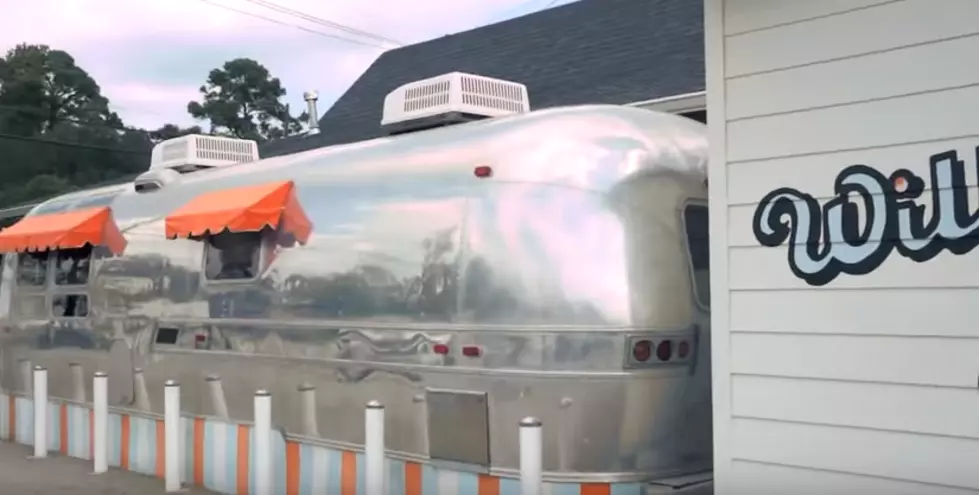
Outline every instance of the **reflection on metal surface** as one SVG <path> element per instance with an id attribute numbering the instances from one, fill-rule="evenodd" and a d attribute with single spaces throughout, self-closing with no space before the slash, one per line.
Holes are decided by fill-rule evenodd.
<path id="1" fill-rule="evenodd" d="M 518 467 L 516 422 L 529 414 L 544 420 L 544 469 L 549 480 L 642 480 L 709 468 L 711 460 L 709 365 L 709 345 L 709 316 L 696 300 L 694 276 L 707 279 L 690 261 L 680 212 L 686 202 L 705 199 L 706 142 L 702 125 L 681 118 L 632 108 L 595 106 L 544 111 L 296 154 L 184 177 L 179 184 L 147 194 L 120 191 L 110 204 L 129 244 L 121 257 L 100 252 L 91 262 L 89 284 L 83 287 L 13 285 L 17 257 L 8 257 L 0 290 L 12 293 L 10 308 L 0 319 L 11 331 L 3 336 L 4 363 L 20 358 L 49 368 L 52 396 L 73 398 L 71 361 L 87 370 L 109 369 L 110 402 L 160 413 L 164 380 L 180 381 L 184 412 L 251 420 L 254 390 L 264 388 L 274 394 L 273 421 L 289 432 L 348 447 L 363 444 L 363 403 L 377 399 L 386 405 L 388 449 L 413 458 L 442 457 L 505 473 Z M 201 192 L 286 179 L 295 181 L 297 194 L 315 229 L 306 246 L 270 248 L 256 278 L 247 282 L 206 280 L 204 243 L 186 239 L 165 240 L 163 217 Z M 690 358 L 634 361 L 631 344 L 635 339 L 686 345 Z M 88 315 L 68 318 L 49 312 L 58 294 L 83 293 L 88 295 Z M 3 368 L 3 386 L 18 388 L 16 371 Z M 492 176 L 478 179 L 472 172 L 476 166 L 492 166 Z M 219 375 L 221 394 L 204 379 Z M 471 395 L 437 395 L 433 390 L 463 391 Z"/>

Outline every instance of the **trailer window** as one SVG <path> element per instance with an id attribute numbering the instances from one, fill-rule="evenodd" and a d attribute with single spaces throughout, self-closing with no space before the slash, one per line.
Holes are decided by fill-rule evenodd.
<path id="1" fill-rule="evenodd" d="M 205 258 L 205 275 L 207 279 L 212 281 L 253 279 L 259 275 L 262 261 L 263 235 L 259 232 L 246 232 L 242 233 L 224 233 L 217 235 L 209 236 L 207 240 Z"/>
<path id="2" fill-rule="evenodd" d="M 55 285 L 84 285 L 88 283 L 90 268 L 90 262 L 93 250 L 91 246 L 86 246 L 82 248 L 59 250 L 55 252 L 54 259 Z"/>
<path id="3" fill-rule="evenodd" d="M 87 295 L 81 294 L 62 294 L 54 297 L 52 301 L 52 315 L 56 318 L 83 318 L 88 316 L 88 299 Z"/>
<path id="4" fill-rule="evenodd" d="M 23 286 L 32 286 L 37 287 L 45 285 L 47 277 L 48 259 L 49 252 L 46 251 L 42 252 L 29 252 L 19 253 L 17 259 L 17 284 Z"/>
<path id="5" fill-rule="evenodd" d="M 692 270 L 692 277 L 695 295 L 698 303 L 706 308 L 710 307 L 710 296 L 709 273 L 710 268 L 709 247 L 709 211 L 707 205 L 687 205 L 683 212 L 683 221 Z"/>

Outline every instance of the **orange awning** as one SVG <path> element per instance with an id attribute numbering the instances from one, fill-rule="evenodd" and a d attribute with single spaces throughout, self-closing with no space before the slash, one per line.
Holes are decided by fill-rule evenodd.
<path id="1" fill-rule="evenodd" d="M 303 243 L 307 241 L 312 229 L 310 222 L 294 194 L 295 185 L 291 180 L 216 191 L 200 195 L 166 217 L 166 234 L 167 238 L 188 237 L 196 237 L 208 234 L 216 234 L 223 231 L 236 232 L 255 232 L 267 227 L 292 235 L 296 241 Z"/>
<path id="2" fill-rule="evenodd" d="M 107 247 L 115 254 L 121 254 L 127 243 L 116 225 L 110 208 L 106 206 L 59 213 L 45 214 L 26 217 L 17 223 L 0 233 L 0 252 L 16 252 L 79 248 L 87 244 Z"/>

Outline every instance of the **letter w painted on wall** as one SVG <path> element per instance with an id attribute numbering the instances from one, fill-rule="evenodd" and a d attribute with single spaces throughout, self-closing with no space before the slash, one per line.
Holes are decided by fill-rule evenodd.
<path id="1" fill-rule="evenodd" d="M 822 206 L 812 195 L 790 188 L 778 188 L 763 197 L 754 215 L 752 225 L 755 237 L 763 246 L 776 247 L 788 242 L 788 264 L 793 274 L 814 286 L 823 286 L 842 274 L 863 275 L 875 270 L 894 252 L 919 263 L 931 260 L 944 250 L 959 255 L 971 252 L 979 243 L 979 208 L 970 208 L 965 173 L 965 164 L 954 149 L 933 155 L 930 159 L 931 211 L 926 219 L 925 207 L 917 203 L 926 188 L 926 182 L 907 169 L 897 170 L 888 177 L 867 165 L 852 165 L 843 169 L 835 179 L 834 197 Z M 860 222 L 858 206 L 861 202 L 866 213 L 864 221 Z M 979 148 L 975 148 L 977 161 L 979 168 Z"/>

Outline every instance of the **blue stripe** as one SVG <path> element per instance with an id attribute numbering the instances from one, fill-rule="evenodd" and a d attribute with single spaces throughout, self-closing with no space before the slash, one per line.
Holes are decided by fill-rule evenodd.
<path id="1" fill-rule="evenodd" d="M 364 495 L 365 475 L 365 459 L 363 453 L 356 453 L 356 495 Z M 342 454 L 338 454 L 338 455 L 342 457 Z"/>
<path id="2" fill-rule="evenodd" d="M 553 483 L 552 488 L 551 495 L 580 495 L 580 485 L 572 483 Z"/>
<path id="3" fill-rule="evenodd" d="M 33 445 L 33 408 L 32 401 L 29 399 L 18 397 L 15 399 L 16 421 L 16 428 L 17 432 L 16 436 L 17 443 L 25 445 Z"/>
<path id="4" fill-rule="evenodd" d="M 611 485 L 611 495 L 641 495 L 641 485 L 636 483 L 616 483 Z"/>
<path id="5" fill-rule="evenodd" d="M 326 493 L 333 494 L 341 493 L 341 466 L 342 458 L 341 453 L 332 449 L 325 449 L 327 454 L 329 478 Z"/>
<path id="6" fill-rule="evenodd" d="M 478 494 L 478 475 L 466 472 L 458 472 L 458 493 L 463 494 Z"/>
<path id="7" fill-rule="evenodd" d="M 424 464 L 422 467 L 422 495 L 438 495 L 437 472 L 430 464 Z"/>
<path id="8" fill-rule="evenodd" d="M 180 423 L 182 430 L 182 435 L 183 443 L 181 451 L 183 466 L 182 481 L 193 485 L 194 446 L 193 429 L 194 422 L 193 418 L 182 417 Z"/>
<path id="9" fill-rule="evenodd" d="M 316 469 L 325 469 L 325 466 L 314 466 L 314 456 L 313 452 L 316 447 L 310 445 L 302 444 L 300 446 L 300 487 L 299 489 L 300 495 L 312 495 L 313 483 L 314 478 L 313 475 Z"/>
<path id="10" fill-rule="evenodd" d="M 519 480 L 511 478 L 500 478 L 500 495 L 521 495 L 521 489 Z"/>
<path id="11" fill-rule="evenodd" d="M 227 449 L 225 458 L 226 468 L 226 478 L 224 483 L 228 490 L 228 493 L 237 493 L 237 467 L 238 445 L 237 439 L 238 437 L 238 425 L 226 423 L 226 435 Z"/>
<path id="12" fill-rule="evenodd" d="M 108 463 L 110 466 L 121 467 L 121 426 L 122 420 L 120 415 L 112 413 L 108 414 L 108 432 L 109 436 L 108 443 Z"/>
<path id="13" fill-rule="evenodd" d="M 60 404 L 49 402 L 47 414 L 48 418 L 47 431 L 48 438 L 47 439 L 47 446 L 49 451 L 58 451 L 60 448 L 60 411 L 61 409 Z"/>
<path id="14" fill-rule="evenodd" d="M 404 475 L 405 469 L 405 465 L 404 461 L 387 458 L 388 484 L 388 495 L 404 495 L 405 491 L 405 480 Z"/>
<path id="15" fill-rule="evenodd" d="M 286 483 L 286 441 L 280 431 L 273 431 L 271 444 L 272 448 L 273 473 L 272 480 L 275 489 L 274 492 L 278 495 L 285 495 Z"/>

